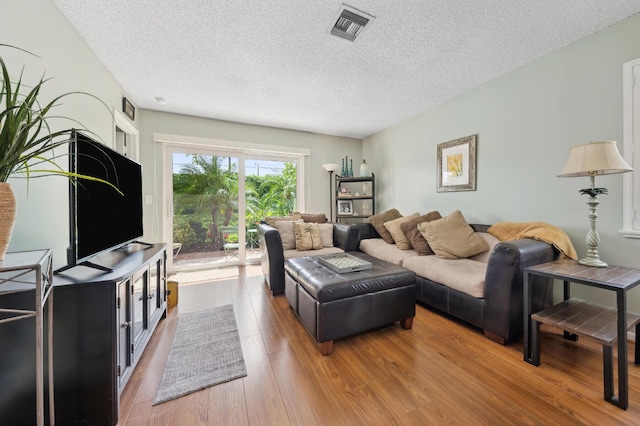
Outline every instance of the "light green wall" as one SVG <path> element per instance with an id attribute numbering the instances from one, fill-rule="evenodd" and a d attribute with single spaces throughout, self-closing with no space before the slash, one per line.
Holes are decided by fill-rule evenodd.
<path id="1" fill-rule="evenodd" d="M 329 214 L 329 175 L 322 167 L 322 163 L 337 162 L 346 155 L 359 160 L 362 150 L 362 140 L 268 127 L 243 124 L 147 110 L 142 110 L 140 116 L 140 128 L 141 160 L 143 164 L 153 164 L 154 158 L 158 167 L 155 171 L 155 182 L 158 195 L 162 194 L 162 146 L 154 143 L 153 137 L 154 133 L 177 135 L 220 141 L 227 141 L 262 145 L 291 147 L 308 149 L 311 153 L 305 164 L 306 194 L 306 206 L 302 209 L 308 212 Z M 148 239 L 158 240 L 164 221 L 159 203 L 155 203 L 150 209 L 145 205 L 145 230 L 150 232 Z M 154 182 L 145 178 L 145 194 L 152 194 Z M 152 224 L 154 216 L 160 219 L 157 227 Z M 150 177 L 146 171 L 145 176 Z"/>
<path id="2" fill-rule="evenodd" d="M 622 151 L 622 64 L 640 57 L 640 14 L 620 23 L 529 64 L 366 139 L 363 146 L 364 155 L 379 178 L 377 184 L 381 210 L 395 206 L 404 214 L 439 210 L 443 215 L 459 208 L 469 222 L 490 224 L 501 221 L 546 221 L 568 232 L 580 256 L 585 254 L 584 237 L 589 226 L 586 198 L 577 191 L 590 185 L 588 178 L 556 178 L 567 158 L 570 146 L 597 140 L 616 140 Z M 597 177 L 596 184 L 609 189 L 609 195 L 601 196 L 598 224 L 601 257 L 612 264 L 640 268 L 640 240 L 621 237 L 619 231 L 622 227 L 622 175 Z M 436 158 L 437 144 L 477 133 L 477 190 L 472 192 L 436 193 Z M 575 294 L 611 304 L 615 299 L 607 292 L 580 289 Z M 640 294 L 633 296 L 632 308 L 640 312 Z"/>
<path id="3" fill-rule="evenodd" d="M 93 131 L 109 146 L 113 146 L 114 128 L 111 110 L 120 109 L 122 96 L 127 96 L 112 76 L 80 37 L 57 7 L 49 0 L 3 1 L 0 17 L 0 43 L 16 46 L 34 53 L 36 57 L 10 49 L 0 47 L 0 54 L 16 79 L 24 65 L 25 71 L 23 81 L 33 85 L 43 76 L 53 78 L 44 85 L 40 100 L 48 101 L 63 93 L 74 91 L 84 91 L 96 96 L 104 102 L 106 106 L 86 96 L 73 96 L 62 99 L 54 114 L 71 117 Z M 66 249 L 69 243 L 68 230 L 68 181 L 60 177 L 47 177 L 40 179 L 31 179 L 27 188 L 25 179 L 10 178 L 17 200 L 17 219 L 9 249 L 13 251 L 47 248 L 53 249 L 55 267 L 66 264 Z M 53 130 L 78 126 L 71 122 L 53 123 Z M 59 162 L 61 166 L 67 167 L 67 158 L 62 158 Z M 63 149 L 56 154 L 64 154 Z"/>

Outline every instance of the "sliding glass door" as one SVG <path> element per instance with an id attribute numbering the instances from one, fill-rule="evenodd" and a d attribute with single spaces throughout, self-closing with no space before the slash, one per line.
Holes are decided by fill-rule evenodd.
<path id="1" fill-rule="evenodd" d="M 172 147 L 168 151 L 171 164 L 171 212 L 168 216 L 172 222 L 172 270 L 198 270 L 226 266 L 260 262 L 260 252 L 257 225 L 265 216 L 284 215 L 298 210 L 299 162 L 294 159 L 199 148 Z"/>

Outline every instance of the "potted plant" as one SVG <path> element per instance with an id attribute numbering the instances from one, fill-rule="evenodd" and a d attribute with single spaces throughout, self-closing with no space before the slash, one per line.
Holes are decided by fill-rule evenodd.
<path id="1" fill-rule="evenodd" d="M 51 113 L 62 98 L 74 94 L 83 94 L 96 99 L 108 108 L 99 98 L 84 92 L 73 92 L 62 94 L 45 104 L 40 104 L 38 97 L 42 88 L 49 81 L 43 77 L 34 86 L 27 88 L 22 82 L 22 72 L 16 80 L 12 80 L 5 62 L 0 55 L 0 227 L 0 260 L 2 260 L 8 246 L 15 221 L 16 209 L 15 197 L 10 185 L 7 181 L 10 176 L 20 174 L 27 178 L 46 175 L 60 175 L 73 179 L 88 179 L 101 181 L 119 190 L 109 182 L 87 176 L 74 174 L 66 171 L 55 162 L 61 156 L 55 154 L 54 150 L 68 143 L 74 129 L 53 130 L 49 123 L 51 118 L 60 119 L 60 116 L 52 116 Z M 31 53 L 17 47 L 1 44 L 0 47 L 14 48 L 30 54 Z"/>

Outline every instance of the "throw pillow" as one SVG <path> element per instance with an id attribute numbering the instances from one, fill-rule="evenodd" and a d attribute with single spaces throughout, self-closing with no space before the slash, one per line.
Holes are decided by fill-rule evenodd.
<path id="1" fill-rule="evenodd" d="M 412 248 L 404 233 L 401 228 L 402 223 L 403 223 L 416 218 L 419 217 L 419 213 L 415 213 L 411 215 L 398 218 L 384 223 L 384 227 L 388 230 L 392 237 L 398 249 L 403 250 L 408 250 Z"/>
<path id="2" fill-rule="evenodd" d="M 273 227 L 275 227 L 275 223 L 278 221 L 295 221 L 301 219 L 301 217 L 300 213 L 292 213 L 291 215 L 285 216 L 279 216 L 265 217 L 264 222 Z"/>
<path id="3" fill-rule="evenodd" d="M 472 227 L 466 222 L 461 212 L 458 209 L 446 217 L 429 222 L 422 222 L 416 226 L 426 240 L 437 257 L 447 259 L 466 258 L 488 250 L 490 248 L 483 238 L 476 234 Z"/>
<path id="4" fill-rule="evenodd" d="M 325 223 L 327 219 L 326 220 L 326 216 L 324 213 L 318 214 L 304 214 L 304 213 L 300 215 L 304 222 L 323 223 Z"/>
<path id="5" fill-rule="evenodd" d="M 492 235 L 488 233 L 482 232 L 477 232 L 477 234 L 483 238 L 488 245 L 489 249 L 486 251 L 476 255 L 470 257 L 470 259 L 478 261 L 485 263 L 488 263 L 490 257 L 492 253 L 494 247 L 501 241 Z"/>
<path id="6" fill-rule="evenodd" d="M 296 242 L 293 224 L 297 222 L 302 223 L 302 218 L 297 221 L 279 221 L 275 222 L 275 227 L 279 232 L 283 247 L 283 250 L 291 250 L 296 249 Z"/>
<path id="7" fill-rule="evenodd" d="M 318 226 L 320 235 L 320 239 L 323 247 L 334 247 L 333 240 L 333 224 L 329 223 L 319 223 Z"/>
<path id="8" fill-rule="evenodd" d="M 390 244 L 394 244 L 395 242 L 390 234 L 385 227 L 383 223 L 402 217 L 398 210 L 394 208 L 378 214 L 370 216 L 368 218 L 370 223 L 382 238 L 386 242 Z"/>
<path id="9" fill-rule="evenodd" d="M 304 223 L 294 222 L 294 230 L 296 242 L 296 249 L 299 251 L 323 249 L 323 247 L 321 242 L 319 229 L 317 223 Z"/>
<path id="10" fill-rule="evenodd" d="M 411 246 L 420 256 L 430 255 L 434 254 L 427 241 L 418 230 L 417 225 L 424 222 L 430 222 L 441 218 L 439 211 L 433 211 L 426 214 L 402 223 L 400 226 Z"/>

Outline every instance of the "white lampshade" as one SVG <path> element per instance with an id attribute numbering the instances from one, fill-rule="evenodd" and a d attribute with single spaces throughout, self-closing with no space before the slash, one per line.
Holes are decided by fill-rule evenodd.
<path id="1" fill-rule="evenodd" d="M 575 146 L 570 149 L 569 157 L 563 169 L 557 177 L 569 177 L 590 176 L 623 173 L 628 172 L 633 170 L 624 160 L 617 149 L 615 141 L 599 141 Z"/>
<path id="2" fill-rule="evenodd" d="M 327 163 L 322 165 L 322 167 L 328 172 L 335 172 L 340 166 L 339 164 L 335 163 Z"/>

